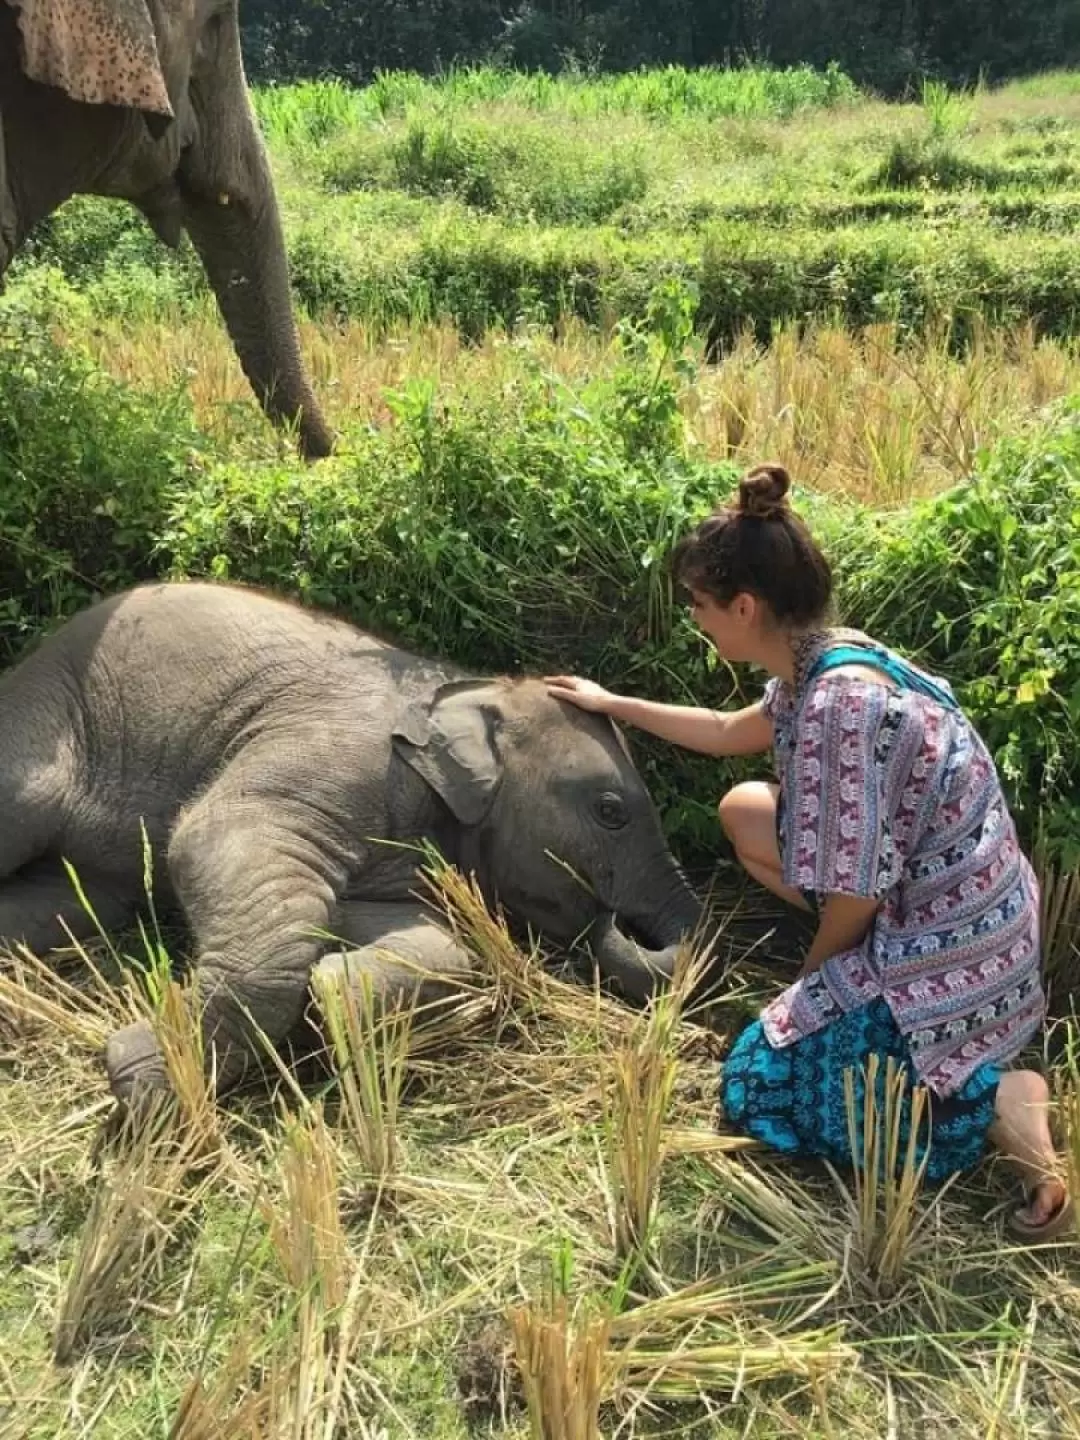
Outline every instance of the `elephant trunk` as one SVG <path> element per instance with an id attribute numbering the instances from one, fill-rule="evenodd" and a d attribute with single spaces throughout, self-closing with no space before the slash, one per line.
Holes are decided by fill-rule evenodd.
<path id="1" fill-rule="evenodd" d="M 705 908 L 679 868 L 670 859 L 664 868 L 664 886 L 657 899 L 654 887 L 652 901 L 637 899 L 616 908 L 616 914 L 657 949 L 647 949 L 619 931 L 614 913 L 601 917 L 592 928 L 591 943 L 602 974 L 613 982 L 628 999 L 643 1002 L 659 987 L 671 980 L 680 948 L 685 942 L 696 947 L 701 944 Z"/>
<path id="2" fill-rule="evenodd" d="M 682 871 L 675 866 L 668 887 L 658 904 L 644 913 L 636 913 L 630 907 L 624 912 L 627 918 L 646 939 L 660 947 L 674 946 L 700 929 L 703 917 L 702 902 L 690 885 Z"/>
<path id="3" fill-rule="evenodd" d="M 245 374 L 268 416 L 279 425 L 298 422 L 300 446 L 305 458 L 316 459 L 330 454 L 333 439 L 316 402 L 304 369 L 292 308 L 286 253 L 278 209 L 269 185 L 253 207 L 224 193 L 214 200 L 185 194 L 184 223 L 202 259 Z"/>
<path id="4" fill-rule="evenodd" d="M 183 222 L 203 262 L 243 368 L 268 417 L 279 423 L 299 422 L 300 446 L 309 460 L 330 454 L 333 439 L 319 410 L 304 369 L 293 311 L 285 242 L 269 163 L 248 95 L 238 30 L 234 24 L 218 28 L 192 71 L 190 93 L 196 135 L 182 156 L 179 177 Z"/>

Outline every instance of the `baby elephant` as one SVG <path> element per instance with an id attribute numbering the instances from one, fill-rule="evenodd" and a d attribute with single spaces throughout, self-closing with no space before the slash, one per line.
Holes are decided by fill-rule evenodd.
<path id="1" fill-rule="evenodd" d="M 142 825 L 155 860 L 155 896 L 180 908 L 191 933 L 208 1049 L 213 1045 L 219 1090 L 236 1084 L 256 1046 L 247 1016 L 274 1042 L 285 1041 L 301 1021 L 316 965 L 369 971 L 376 985 L 408 990 L 461 977 L 469 961 L 416 898 L 420 842 L 431 842 L 519 923 L 566 942 L 595 925 L 608 936 L 598 948 L 599 968 L 630 998 L 644 998 L 671 963 L 671 947 L 698 925 L 702 907 L 671 856 L 647 790 L 612 722 L 551 698 L 540 681 L 474 678 L 394 647 L 334 618 L 249 589 L 202 583 L 147 585 L 103 601 L 73 618 L 0 679 L 0 944 L 24 943 L 39 954 L 94 931 L 65 876 L 63 860 L 72 863 L 102 924 L 114 929 L 132 920 L 144 891 Z M 112 1038 L 105 1056 L 113 1091 L 123 1099 L 138 1085 L 164 1084 L 161 1061 L 147 1027 L 133 1026 Z M 664 955 L 651 958 L 614 929 L 613 915 Z"/>

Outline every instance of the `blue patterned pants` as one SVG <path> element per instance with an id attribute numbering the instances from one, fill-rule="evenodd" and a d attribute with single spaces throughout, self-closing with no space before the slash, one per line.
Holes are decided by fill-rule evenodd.
<path id="1" fill-rule="evenodd" d="M 906 1069 L 909 1088 L 914 1075 L 910 1053 L 885 1001 L 880 998 L 783 1049 L 773 1049 L 765 1038 L 760 1021 L 750 1024 L 738 1037 L 722 1067 L 720 1098 L 726 1120 L 734 1127 L 786 1154 L 823 1157 L 842 1167 L 852 1166 L 844 1083 L 844 1070 L 854 1066 L 857 1134 L 862 1134 L 865 1087 L 861 1068 L 873 1052 L 881 1057 L 876 1087 L 879 1112 L 883 1102 L 886 1062 L 889 1055 Z M 939 1184 L 955 1172 L 973 1168 L 983 1156 L 995 1114 L 995 1101 L 1001 1068 L 984 1064 L 952 1095 L 942 1098 L 929 1094 L 930 1142 L 926 1180 Z M 910 1125 L 910 1087 L 906 1092 L 901 1120 L 900 1158 L 905 1155 Z M 926 1118 L 917 1150 L 920 1159 L 925 1152 Z"/>

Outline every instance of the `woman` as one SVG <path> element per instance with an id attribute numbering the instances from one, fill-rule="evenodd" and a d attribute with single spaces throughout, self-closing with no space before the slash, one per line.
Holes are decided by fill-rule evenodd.
<path id="1" fill-rule="evenodd" d="M 826 629 L 833 583 L 828 562 L 787 500 L 790 479 L 782 467 L 766 464 L 745 475 L 736 505 L 716 512 L 680 542 L 674 557 L 675 578 L 690 592 L 694 619 L 724 659 L 758 666 L 770 674 L 761 702 L 731 714 L 617 696 L 579 677 L 550 677 L 550 693 L 702 753 L 735 757 L 773 750 L 779 784 L 737 784 L 720 802 L 720 820 L 748 874 L 786 901 L 816 915 L 817 928 L 798 978 L 737 1038 L 724 1067 L 720 1096 L 728 1121 L 776 1148 L 851 1163 L 843 1074 L 872 1055 L 893 1056 L 928 1093 L 932 1137 L 926 1176 L 935 1182 L 978 1162 L 990 1141 L 1018 1167 L 1025 1184 L 1025 1204 L 1009 1217 L 1012 1231 L 1028 1241 L 1058 1237 L 1072 1224 L 1072 1203 L 1059 1176 L 1048 1123 L 1048 1086 L 1035 1071 L 1004 1069 L 1039 1031 L 1044 1018 L 1036 880 L 1021 850 L 992 759 L 946 686 L 859 633 Z"/>

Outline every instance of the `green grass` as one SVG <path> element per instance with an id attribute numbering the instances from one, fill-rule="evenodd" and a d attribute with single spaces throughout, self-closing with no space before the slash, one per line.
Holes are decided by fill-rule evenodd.
<path id="1" fill-rule="evenodd" d="M 913 334 L 936 317 L 955 318 L 954 344 L 968 344 L 973 316 L 1003 327 L 1030 318 L 1042 333 L 1065 337 L 1075 332 L 1078 294 L 1071 231 L 1080 202 L 1080 110 L 1066 76 L 963 94 L 930 83 L 914 103 L 886 105 L 859 94 L 838 72 L 780 72 L 753 66 L 738 71 L 661 71 L 599 78 L 530 76 L 485 69 L 453 71 L 441 81 L 390 73 L 358 92 L 332 81 L 269 89 L 255 97 L 279 177 L 297 299 L 314 317 L 343 317 L 383 326 L 449 318 L 469 337 L 528 318 L 553 324 L 568 313 L 602 328 L 620 316 L 641 314 L 653 285 L 674 272 L 700 284 L 699 330 L 721 342 L 747 322 L 766 341 L 777 322 L 832 317 L 854 326 L 893 316 Z M 189 248 L 177 260 L 167 255 L 135 214 L 109 202 L 80 199 L 41 228 L 20 266 L 53 261 L 84 287 L 96 314 L 130 316 L 192 313 L 206 288 Z"/>
<path id="2" fill-rule="evenodd" d="M 667 67 L 617 75 L 523 73 L 486 67 L 453 68 L 438 81 L 399 71 L 383 74 L 359 92 L 333 80 L 267 88 L 256 95 L 257 114 L 272 143 L 301 144 L 326 138 L 364 121 L 381 121 L 425 111 L 444 114 L 497 104 L 510 105 L 528 112 L 579 119 L 618 115 L 641 115 L 661 123 L 691 118 L 709 120 L 736 117 L 787 117 L 807 110 L 851 104 L 859 97 L 857 87 L 834 66 L 822 73 L 806 66 L 782 70 L 753 64 L 737 69 Z"/>

